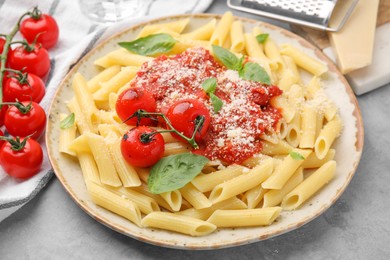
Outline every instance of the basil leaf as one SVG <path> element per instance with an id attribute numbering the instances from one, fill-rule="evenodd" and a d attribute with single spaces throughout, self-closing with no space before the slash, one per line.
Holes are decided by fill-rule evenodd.
<path id="1" fill-rule="evenodd" d="M 239 71 L 239 75 L 242 79 L 255 81 L 256 82 L 264 83 L 268 85 L 272 84 L 271 83 L 270 78 L 266 71 L 259 64 L 251 62 L 247 62 L 244 66 L 242 70 Z"/>
<path id="2" fill-rule="evenodd" d="M 297 152 L 293 151 L 292 151 L 288 154 L 295 160 L 303 160 L 305 159 L 303 155 Z"/>
<path id="3" fill-rule="evenodd" d="M 214 110 L 214 112 L 217 113 L 220 111 L 223 105 L 223 104 L 222 100 L 218 98 L 215 94 L 211 93 L 209 94 Z"/>
<path id="4" fill-rule="evenodd" d="M 260 34 L 256 36 L 256 41 L 257 39 L 258 43 L 264 43 L 268 38 L 269 34 L 267 33 L 262 33 L 264 34 Z"/>
<path id="5" fill-rule="evenodd" d="M 155 34 L 151 35 L 129 42 L 120 42 L 117 44 L 131 52 L 146 56 L 152 56 L 157 54 L 166 53 L 170 51 L 173 47 L 177 41 L 170 35 L 161 33 L 162 34 Z"/>
<path id="6" fill-rule="evenodd" d="M 212 50 L 215 55 L 228 69 L 235 70 L 240 70 L 242 67 L 242 59 L 237 58 L 236 55 L 235 55 L 228 50 L 222 47 L 216 45 L 212 45 Z"/>
<path id="7" fill-rule="evenodd" d="M 69 115 L 60 122 L 60 127 L 61 129 L 65 129 L 69 128 L 73 126 L 75 121 L 75 115 L 76 114 L 72 113 Z"/>
<path id="8" fill-rule="evenodd" d="M 152 167 L 148 180 L 148 187 L 150 191 L 155 194 L 158 194 L 175 190 L 182 188 L 200 173 L 202 169 L 209 161 L 206 157 L 190 153 L 182 153 L 165 157 L 161 159 Z"/>
<path id="9" fill-rule="evenodd" d="M 206 93 L 214 93 L 216 89 L 217 85 L 217 79 L 212 77 L 213 78 L 209 78 L 205 80 L 202 84 L 202 88 L 204 89 Z"/>

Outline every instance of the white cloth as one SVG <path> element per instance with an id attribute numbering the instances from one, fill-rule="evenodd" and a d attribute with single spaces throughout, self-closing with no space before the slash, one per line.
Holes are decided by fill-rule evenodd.
<path id="1" fill-rule="evenodd" d="M 51 14 L 56 20 L 60 29 L 60 38 L 58 44 L 54 48 L 50 50 L 52 68 L 47 83 L 46 95 L 41 102 L 42 107 L 47 111 L 57 87 L 72 65 L 73 65 L 96 44 L 110 36 L 130 26 L 149 19 L 153 17 L 187 13 L 196 13 L 205 11 L 213 0 L 147 0 L 149 1 L 140 0 L 143 6 L 137 17 L 109 26 L 102 24 L 97 24 L 89 20 L 81 12 L 77 0 L 0 0 L 0 15 L 1 33 L 7 33 L 6 29 L 11 30 L 21 14 L 33 7 L 37 5 L 42 12 Z M 40 141 L 44 151 L 44 160 L 41 171 L 33 177 L 24 181 L 15 179 L 4 173 L 3 169 L 0 169 L 0 222 L 21 207 L 35 196 L 48 182 L 53 174 L 47 155 L 44 140 Z M 20 34 L 15 38 L 20 40 Z"/>

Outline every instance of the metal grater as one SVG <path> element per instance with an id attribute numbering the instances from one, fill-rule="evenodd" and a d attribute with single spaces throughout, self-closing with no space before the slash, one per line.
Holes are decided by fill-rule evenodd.
<path id="1" fill-rule="evenodd" d="M 309 27 L 329 31 L 339 31 L 352 12 L 358 0 L 344 0 L 340 1 L 336 0 L 227 0 L 227 3 L 230 8 L 263 16 L 265 17 Z"/>

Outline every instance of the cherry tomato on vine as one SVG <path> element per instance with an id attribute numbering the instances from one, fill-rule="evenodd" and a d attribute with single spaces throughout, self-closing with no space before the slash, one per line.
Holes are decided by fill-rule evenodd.
<path id="1" fill-rule="evenodd" d="M 21 101 L 33 101 L 37 103 L 41 101 L 45 94 L 45 87 L 44 83 L 41 78 L 31 73 L 28 73 L 19 77 L 15 76 L 8 78 L 3 86 L 3 102 L 15 102 L 16 100 Z"/>
<path id="2" fill-rule="evenodd" d="M 197 100 L 193 99 L 184 99 L 176 102 L 169 107 L 166 115 L 169 120 L 174 128 L 179 132 L 183 133 L 186 137 L 191 138 L 195 130 L 196 125 L 202 115 L 204 117 L 204 121 L 202 125 L 198 128 L 195 138 L 196 142 L 202 141 L 206 135 L 208 129 L 211 121 L 210 113 L 206 106 L 201 102 Z M 171 134 L 179 140 L 183 140 L 181 137 L 174 133 Z"/>
<path id="3" fill-rule="evenodd" d="M 46 49 L 52 48 L 57 43 L 59 36 L 59 29 L 57 24 L 54 18 L 47 14 L 43 14 L 35 7 L 31 13 L 29 18 L 23 20 L 20 26 L 20 31 L 23 36 L 29 43 L 33 42 L 38 34 L 40 34 L 37 39 L 37 43 L 40 43 Z"/>
<path id="4" fill-rule="evenodd" d="M 123 137 L 121 143 L 121 152 L 126 161 L 132 165 L 136 167 L 148 167 L 153 165 L 159 161 L 163 155 L 165 150 L 164 141 L 162 135 L 154 130 L 146 126 L 139 126 L 129 130 Z"/>
<path id="5" fill-rule="evenodd" d="M 31 45 L 26 45 L 24 44 L 19 46 L 14 49 L 10 49 L 8 58 L 7 62 L 9 67 L 16 70 L 22 70 L 24 67 L 26 72 L 34 74 L 43 79 L 47 76 L 50 70 L 50 59 L 47 50 L 35 44 Z"/>
<path id="6" fill-rule="evenodd" d="M 134 117 L 128 120 L 127 119 L 133 115 L 136 111 L 140 109 L 149 112 L 156 112 L 156 102 L 152 95 L 148 92 L 138 87 L 133 87 L 135 88 L 130 88 L 122 92 L 119 96 L 116 103 L 116 111 L 120 119 L 128 125 L 137 125 L 138 118 Z M 156 121 L 149 118 L 141 118 L 139 125 L 155 125 Z"/>
<path id="7" fill-rule="evenodd" d="M 31 138 L 38 139 L 44 131 L 46 122 L 46 116 L 45 112 L 41 106 L 35 102 L 22 101 L 24 102 L 16 102 L 16 105 L 10 105 L 6 112 L 4 120 L 4 124 L 6 128 L 10 135 L 14 136 L 25 137 L 31 135 Z"/>
<path id="8" fill-rule="evenodd" d="M 1 146 L 0 151 L 0 164 L 6 173 L 16 178 L 20 178 L 25 179 L 29 178 L 38 173 L 41 167 L 43 160 L 43 154 L 42 149 L 38 142 L 32 139 L 28 138 L 22 140 L 10 138 L 7 138 L 7 142 Z"/>

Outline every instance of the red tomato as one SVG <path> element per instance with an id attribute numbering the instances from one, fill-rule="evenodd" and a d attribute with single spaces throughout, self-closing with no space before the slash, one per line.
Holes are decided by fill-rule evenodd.
<path id="1" fill-rule="evenodd" d="M 201 102 L 197 100 L 191 99 L 183 99 L 185 100 L 180 100 L 169 107 L 166 115 L 174 128 L 179 132 L 186 136 L 186 137 L 191 138 L 194 132 L 197 120 L 199 120 L 200 116 L 204 116 L 204 121 L 202 126 L 198 130 L 195 136 L 195 141 L 198 142 L 202 141 L 205 136 L 210 124 L 211 119 L 209 111 L 205 105 Z M 180 140 L 184 140 L 173 132 L 172 134 L 174 137 Z"/>
<path id="2" fill-rule="evenodd" d="M 9 142 L 5 143 L 0 149 L 0 164 L 7 174 L 16 178 L 20 178 L 25 179 L 29 178 L 38 173 L 41 167 L 43 160 L 43 153 L 39 143 L 34 140 L 30 138 L 26 140 L 24 147 L 19 141 L 19 145 L 14 145 Z"/>
<path id="3" fill-rule="evenodd" d="M 126 121 L 125 123 L 129 125 L 137 125 L 137 120 L 136 116 L 129 120 L 126 120 L 130 117 L 139 109 L 149 112 L 156 112 L 156 101 L 150 93 L 146 91 L 141 88 L 136 87 L 134 88 L 130 88 L 122 92 L 119 96 L 116 103 L 116 111 L 119 117 L 122 121 Z M 156 121 L 149 118 L 141 118 L 139 125 L 155 125 Z"/>
<path id="4" fill-rule="evenodd" d="M 59 29 L 57 24 L 54 18 L 49 15 L 45 14 L 40 14 L 40 12 L 36 15 L 34 15 L 34 11 L 30 18 L 23 20 L 20 26 L 20 31 L 23 36 L 29 43 L 33 42 L 38 34 L 40 34 L 37 39 L 37 43 L 41 43 L 44 48 L 47 49 L 51 48 L 56 45 L 59 37 Z"/>
<path id="5" fill-rule="evenodd" d="M 31 135 L 31 138 L 38 139 L 44 131 L 46 122 L 46 117 L 45 112 L 40 105 L 34 102 L 30 102 L 25 101 L 20 103 L 26 108 L 31 103 L 31 109 L 27 112 L 21 112 L 18 107 L 14 105 L 10 106 L 6 112 L 4 120 L 4 124 L 9 133 L 13 136 L 25 137 Z"/>
<path id="6" fill-rule="evenodd" d="M 10 68 L 17 70 L 21 70 L 25 67 L 25 72 L 31 73 L 36 75 L 41 78 L 45 78 L 48 74 L 50 70 L 50 59 L 47 50 L 37 45 L 33 46 L 31 50 L 24 45 L 20 45 L 14 49 L 10 49 L 8 59 L 7 61 Z"/>
<path id="7" fill-rule="evenodd" d="M 164 141 L 162 135 L 154 130 L 146 126 L 141 126 L 130 129 L 123 137 L 121 143 L 121 152 L 126 161 L 132 165 L 138 167 L 148 167 L 153 165 L 158 162 L 163 155 L 165 150 Z M 149 134 L 154 133 L 151 135 Z"/>
<path id="8" fill-rule="evenodd" d="M 27 79 L 23 81 L 14 77 L 8 78 L 3 88 L 3 98 L 4 102 L 15 102 L 16 100 L 21 101 L 33 101 L 37 103 L 41 101 L 45 94 L 45 86 L 41 78 L 31 73 L 27 73 Z"/>

